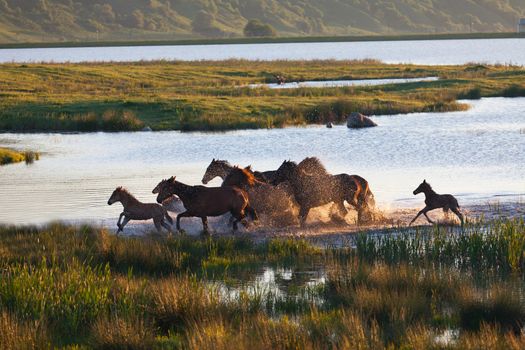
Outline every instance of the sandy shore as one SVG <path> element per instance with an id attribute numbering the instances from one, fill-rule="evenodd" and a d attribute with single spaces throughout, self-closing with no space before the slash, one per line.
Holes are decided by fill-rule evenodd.
<path id="1" fill-rule="evenodd" d="M 260 225 L 255 225 L 245 228 L 240 225 L 240 229 L 236 234 L 248 234 L 256 240 L 262 240 L 274 237 L 300 237 L 316 239 L 321 238 L 327 239 L 331 236 L 336 237 L 342 237 L 364 231 L 379 232 L 389 228 L 407 226 L 411 220 L 421 208 L 377 208 L 376 215 L 380 220 L 368 225 L 356 225 L 356 214 L 354 210 L 350 210 L 346 218 L 347 225 L 335 225 L 329 220 L 330 206 L 326 206 L 311 211 L 308 219 L 306 228 L 301 228 L 297 226 L 284 228 L 268 227 Z M 462 211 L 469 221 L 488 220 L 499 218 L 513 218 L 518 217 L 525 218 L 525 202 L 508 202 L 500 203 L 496 202 L 462 207 Z M 154 227 L 152 221 L 132 221 L 126 226 L 122 235 L 127 236 L 140 236 L 154 232 Z M 221 236 L 229 236 L 234 234 L 229 223 L 229 216 L 209 218 L 209 224 L 212 235 Z M 181 223 L 182 228 L 188 235 L 197 236 L 203 232 L 200 218 L 182 218 Z M 429 213 L 430 217 L 437 222 L 448 225 L 458 223 L 458 219 L 451 213 L 447 215 L 438 209 Z M 174 201 L 165 204 L 174 220 L 177 214 L 184 210 L 180 201 Z M 116 232 L 116 218 L 112 220 L 103 220 L 88 223 L 105 227 Z M 424 225 L 430 225 L 422 215 L 413 225 L 419 226 Z M 75 225 L 81 222 L 74 222 Z"/>

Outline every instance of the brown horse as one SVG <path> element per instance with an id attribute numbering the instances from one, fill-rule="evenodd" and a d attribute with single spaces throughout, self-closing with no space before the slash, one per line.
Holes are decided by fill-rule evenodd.
<path id="1" fill-rule="evenodd" d="M 236 186 L 245 190 L 248 194 L 250 202 L 263 221 L 271 225 L 280 226 L 293 225 L 297 223 L 296 218 L 297 206 L 289 189 L 285 188 L 284 184 L 274 186 L 258 180 L 253 173 L 250 166 L 243 168 L 234 166 L 224 180 L 221 186 Z"/>
<path id="2" fill-rule="evenodd" d="M 230 212 L 235 219 L 233 223 L 234 232 L 238 227 L 237 223 L 241 221 L 245 218 L 245 211 L 249 214 L 253 220 L 257 220 L 257 215 L 255 211 L 249 204 L 248 196 L 245 191 L 236 187 L 214 187 L 192 186 L 176 181 L 174 175 L 169 179 L 164 179 L 154 188 L 153 193 L 158 193 L 157 202 L 161 203 L 174 194 L 180 198 L 184 205 L 186 211 L 179 214 L 176 219 L 177 229 L 180 230 L 180 219 L 183 217 L 200 217 L 202 221 L 204 231 L 208 232 L 207 216 L 219 216 L 224 214 Z"/>
<path id="3" fill-rule="evenodd" d="M 219 160 L 213 159 L 207 168 L 205 173 L 202 179 L 202 183 L 205 184 L 212 180 L 216 177 L 220 177 L 223 181 L 226 177 L 234 167 L 228 161 L 224 160 Z M 267 171 L 263 172 L 253 171 L 253 173 L 256 179 L 263 182 L 270 183 L 274 176 L 277 171 Z"/>
<path id="4" fill-rule="evenodd" d="M 108 201 L 108 205 L 111 205 L 116 202 L 121 202 L 125 210 L 120 215 L 117 224 L 118 229 L 117 234 L 123 231 L 124 226 L 131 220 L 144 220 L 153 219 L 156 229 L 160 232 L 162 227 L 166 228 L 171 233 L 171 226 L 164 222 L 166 218 L 170 224 L 173 224 L 173 220 L 168 214 L 166 209 L 162 205 L 155 203 L 143 203 L 141 202 L 125 189 L 121 187 L 116 187 Z M 124 216 L 122 224 L 121 221 Z"/>
<path id="5" fill-rule="evenodd" d="M 345 201 L 356 208 L 358 215 L 358 222 L 362 223 L 366 221 L 364 216 L 374 204 L 374 198 L 366 180 L 360 176 L 344 174 L 332 175 L 328 173 L 320 161 L 314 157 L 305 158 L 300 164 L 290 161 L 284 161 L 277 171 L 273 183 L 276 184 L 286 181 L 290 183 L 296 200 L 300 208 L 299 217 L 301 224 L 304 225 L 310 209 L 324 205 L 333 202 L 335 203 L 341 216 L 340 221 L 346 215 L 347 211 L 344 205 Z"/>
<path id="6" fill-rule="evenodd" d="M 421 210 L 418 213 L 410 223 L 410 226 L 422 213 L 430 223 L 434 224 L 434 222 L 428 217 L 427 212 L 435 209 L 442 208 L 444 212 L 448 212 L 449 208 L 460 219 L 462 227 L 464 224 L 464 216 L 459 210 L 460 207 L 456 198 L 449 194 L 445 194 L 441 195 L 436 193 L 432 188 L 429 183 L 428 184 L 425 179 L 413 192 L 414 196 L 422 192 L 425 194 L 425 202 L 426 206 Z"/>

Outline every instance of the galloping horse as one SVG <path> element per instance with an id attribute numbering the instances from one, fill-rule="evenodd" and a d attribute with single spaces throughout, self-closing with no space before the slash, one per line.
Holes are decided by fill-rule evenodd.
<path id="1" fill-rule="evenodd" d="M 302 225 L 304 225 L 310 209 L 327 204 L 331 202 L 335 203 L 342 218 L 346 215 L 347 211 L 344 205 L 344 201 L 355 207 L 358 213 L 358 222 L 361 223 L 365 221 L 363 217 L 370 207 L 374 205 L 374 198 L 366 180 L 359 176 L 355 175 L 342 174 L 334 175 L 329 174 L 319 160 L 314 157 L 308 157 L 298 164 L 291 161 L 284 161 L 277 171 L 273 183 L 276 184 L 286 181 L 290 183 L 296 200 L 300 207 L 299 218 Z"/>
<path id="2" fill-rule="evenodd" d="M 464 219 L 463 215 L 459 210 L 460 207 L 456 198 L 449 194 L 445 194 L 441 195 L 436 193 L 432 188 L 429 183 L 427 183 L 425 179 L 413 192 L 414 196 L 422 192 L 425 194 L 425 202 L 426 206 L 421 210 L 418 213 L 410 223 L 410 226 L 422 213 L 430 223 L 434 224 L 434 222 L 427 216 L 427 212 L 435 209 L 442 208 L 445 213 L 450 209 L 460 219 L 462 227 L 464 224 Z"/>
<path id="3" fill-rule="evenodd" d="M 161 226 L 165 228 L 171 233 L 171 226 L 164 222 L 166 218 L 170 224 L 173 224 L 173 220 L 169 215 L 164 207 L 156 203 L 142 203 L 126 190 L 122 187 L 116 187 L 108 201 L 108 205 L 111 205 L 116 202 L 121 202 L 125 210 L 120 215 L 117 224 L 118 229 L 116 233 L 122 232 L 125 225 L 131 220 L 144 220 L 153 219 L 157 231 L 161 232 Z M 124 216 L 122 224 L 121 221 Z"/>
<path id="4" fill-rule="evenodd" d="M 192 186 L 176 181 L 174 175 L 171 178 L 162 180 L 151 192 L 155 194 L 158 193 L 157 202 L 161 203 L 166 199 L 174 194 L 180 198 L 184 205 L 186 211 L 179 214 L 176 219 L 177 229 L 180 230 L 180 219 L 183 217 L 200 217 L 202 221 L 204 231 L 208 232 L 207 216 L 218 216 L 230 212 L 235 219 L 233 223 L 234 232 L 238 227 L 237 223 L 241 221 L 245 218 L 245 211 L 249 214 L 253 220 L 257 220 L 257 215 L 254 209 L 250 206 L 247 193 L 241 189 L 236 187 L 214 187 Z"/>
<path id="5" fill-rule="evenodd" d="M 224 180 L 221 186 L 236 186 L 246 191 L 248 194 L 251 204 L 261 218 L 261 221 L 271 225 L 282 226 L 293 225 L 297 224 L 296 215 L 297 207 L 290 192 L 283 188 L 282 185 L 274 186 L 256 179 L 250 167 L 242 168 L 234 166 Z"/>
<path id="6" fill-rule="evenodd" d="M 216 177 L 219 177 L 224 180 L 234 167 L 228 161 L 224 160 L 219 160 L 213 159 L 207 168 L 205 173 L 202 179 L 202 183 L 205 184 L 212 180 Z M 274 176 L 277 171 L 267 171 L 263 172 L 253 171 L 253 173 L 256 179 L 263 182 L 270 183 Z"/>

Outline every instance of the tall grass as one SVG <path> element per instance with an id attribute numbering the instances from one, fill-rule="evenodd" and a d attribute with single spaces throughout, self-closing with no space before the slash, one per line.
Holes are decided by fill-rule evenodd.
<path id="1" fill-rule="evenodd" d="M 301 239 L 271 239 L 257 243 L 247 237 L 223 238 L 159 237 L 129 238 L 110 235 L 106 230 L 88 226 L 78 227 L 55 224 L 45 227 L 0 227 L 0 344 L 2 348 L 54 348 L 58 347 L 152 349 L 183 348 L 201 349 L 334 348 L 482 348 L 488 344 L 505 348 L 520 348 L 525 342 L 519 330 L 525 319 L 523 279 L 523 220 L 504 220 L 482 225 L 469 226 L 464 233 L 438 229 L 392 232 L 390 237 L 358 236 L 355 247 L 319 248 Z M 436 339 L 447 330 L 457 335 L 444 347 Z M 315 281 L 310 278 L 312 270 L 320 276 Z M 274 277 L 268 277 L 266 271 L 275 271 Z"/>

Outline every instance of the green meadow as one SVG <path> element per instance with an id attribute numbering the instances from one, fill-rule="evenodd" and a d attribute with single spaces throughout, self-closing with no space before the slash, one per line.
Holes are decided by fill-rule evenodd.
<path id="1" fill-rule="evenodd" d="M 494 348 L 520 349 L 525 346 L 525 337 L 521 331 L 525 317 L 523 281 L 525 269 L 525 222 L 521 219 L 503 219 L 491 222 L 468 224 L 463 231 L 452 227 L 398 228 L 377 236 L 367 232 L 350 237 L 347 244 L 339 246 L 320 246 L 304 239 L 282 238 L 254 241 L 248 234 L 229 237 L 150 236 L 144 237 L 115 236 L 102 229 L 88 226 L 74 227 L 55 223 L 45 227 L 0 227 L 0 348 L 109 349 L 310 349 L 324 348 L 345 349 L 468 349 Z"/>
<path id="2" fill-rule="evenodd" d="M 492 96 L 525 96 L 525 68 L 509 65 L 494 66 L 477 64 L 453 66 L 390 65 L 372 60 L 350 61 L 229 61 L 168 62 L 49 64 L 0 64 L 0 130 L 16 132 L 55 131 L 120 131 L 139 130 L 148 125 L 154 130 L 222 130 L 283 127 L 293 125 L 320 124 L 329 121 L 340 123 L 351 111 L 379 115 L 402 113 L 455 111 L 467 109 L 458 99 L 475 99 Z M 293 81 L 394 78 L 440 77 L 438 81 L 358 87 L 308 88 L 277 90 L 264 87 L 251 88 L 246 85 L 275 82 L 275 75 L 283 75 L 289 83 Z"/>

